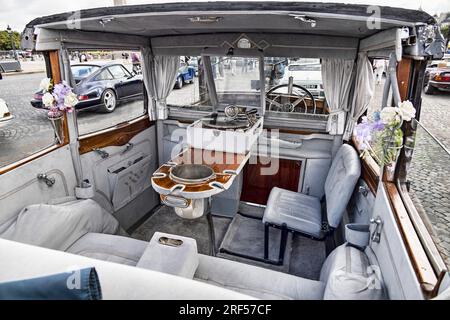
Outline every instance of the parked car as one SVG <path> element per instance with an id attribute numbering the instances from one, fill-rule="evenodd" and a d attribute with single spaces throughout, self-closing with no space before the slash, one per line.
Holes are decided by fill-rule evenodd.
<path id="1" fill-rule="evenodd" d="M 319 60 L 316 62 L 311 62 L 305 63 L 301 62 L 291 63 L 286 69 L 283 77 L 281 80 L 281 84 L 289 84 L 289 78 L 293 76 L 294 84 L 302 86 L 310 91 L 313 96 L 318 97 L 324 97 L 324 91 L 322 78 L 321 65 Z"/>
<path id="2" fill-rule="evenodd" d="M 143 80 L 142 75 L 136 75 L 132 73 L 120 63 L 112 62 L 106 63 L 96 63 L 76 64 L 71 66 L 72 73 L 76 84 L 74 91 L 77 95 L 80 102 L 76 105 L 76 109 L 83 109 L 96 107 L 100 107 L 104 111 L 109 113 L 114 111 L 118 103 L 125 100 L 136 99 L 141 99 L 143 95 Z M 43 108 L 42 100 L 43 92 L 41 91 L 35 93 L 34 97 L 31 101 L 32 106 L 36 108 Z"/>
<path id="3" fill-rule="evenodd" d="M 193 83 L 196 73 L 195 69 L 194 67 L 187 64 L 186 62 L 182 61 L 180 64 L 180 66 L 176 80 L 175 84 L 175 88 L 177 89 L 181 89 L 184 85 L 184 84 Z"/>
<path id="4" fill-rule="evenodd" d="M 446 62 L 445 60 L 435 66 L 433 63 L 426 69 L 424 83 L 424 92 L 427 94 L 434 94 L 440 91 L 450 91 L 450 62 Z"/>
<path id="5" fill-rule="evenodd" d="M 0 127 L 2 127 L 9 123 L 13 120 L 14 117 L 13 116 L 10 112 L 8 107 L 5 101 L 1 99 L 0 100 Z"/>
<path id="6" fill-rule="evenodd" d="M 194 68 L 195 72 L 195 76 L 198 77 L 199 73 L 199 61 L 198 57 L 191 57 L 191 58 L 188 63 L 190 67 Z"/>

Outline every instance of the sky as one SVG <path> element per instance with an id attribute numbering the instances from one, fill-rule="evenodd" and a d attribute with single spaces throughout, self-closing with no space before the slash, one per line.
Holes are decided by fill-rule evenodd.
<path id="1" fill-rule="evenodd" d="M 0 30 L 6 29 L 8 23 L 15 30 L 20 32 L 23 31 L 25 25 L 36 17 L 82 9 L 109 6 L 113 4 L 113 0 L 61 0 L 57 1 L 51 0 L 0 0 Z M 450 12 L 450 0 L 347 0 L 343 1 L 335 0 L 329 0 L 332 2 L 392 6 L 411 9 L 418 9 L 420 6 L 425 11 L 431 14 L 438 14 L 442 12 Z M 127 4 L 161 3 L 176 2 L 184 2 L 181 0 L 127 0 Z M 306 2 L 328 2 L 319 0 L 302 0 Z M 236 0 L 227 0 L 230 1 L 238 1 Z M 261 0 L 254 0 L 259 2 Z"/>

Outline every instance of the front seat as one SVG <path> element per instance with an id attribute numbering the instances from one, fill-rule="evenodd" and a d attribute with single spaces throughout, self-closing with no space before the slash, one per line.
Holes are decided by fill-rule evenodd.
<path id="1" fill-rule="evenodd" d="M 349 145 L 344 144 L 337 153 L 332 164 L 325 183 L 325 196 L 323 200 L 315 197 L 278 188 L 274 188 L 271 192 L 263 218 L 263 222 L 265 225 L 265 259 L 268 260 L 268 246 L 269 228 L 270 226 L 282 228 L 284 235 L 290 230 L 304 234 L 316 239 L 323 239 L 327 234 L 323 229 L 333 230 L 339 226 L 348 203 L 361 173 L 360 159 L 355 149 Z M 282 243 L 280 247 L 280 261 L 282 258 L 283 242 L 287 236 L 282 236 Z M 325 204 L 324 214 L 326 222 L 322 218 L 322 204 Z M 323 225 L 329 225 L 325 229 Z"/>

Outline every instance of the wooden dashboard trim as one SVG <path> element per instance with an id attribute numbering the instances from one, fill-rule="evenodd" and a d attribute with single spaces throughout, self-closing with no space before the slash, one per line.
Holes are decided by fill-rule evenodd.
<path id="1" fill-rule="evenodd" d="M 153 126 L 156 122 L 150 121 L 148 115 L 146 115 L 133 121 L 123 124 L 118 125 L 109 129 L 79 138 L 79 149 L 80 155 L 91 152 L 95 149 L 99 149 L 111 146 L 122 146 L 127 144 L 134 137 L 141 132 Z"/>

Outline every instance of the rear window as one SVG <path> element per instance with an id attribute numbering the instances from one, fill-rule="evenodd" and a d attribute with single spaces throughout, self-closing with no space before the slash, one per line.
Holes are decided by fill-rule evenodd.
<path id="1" fill-rule="evenodd" d="M 71 68 L 73 76 L 76 78 L 85 78 L 87 77 L 99 69 L 101 69 L 97 66 L 72 66 Z"/>
<path id="2" fill-rule="evenodd" d="M 291 65 L 288 67 L 289 71 L 321 71 L 321 65 L 319 64 L 315 64 L 313 65 Z"/>

